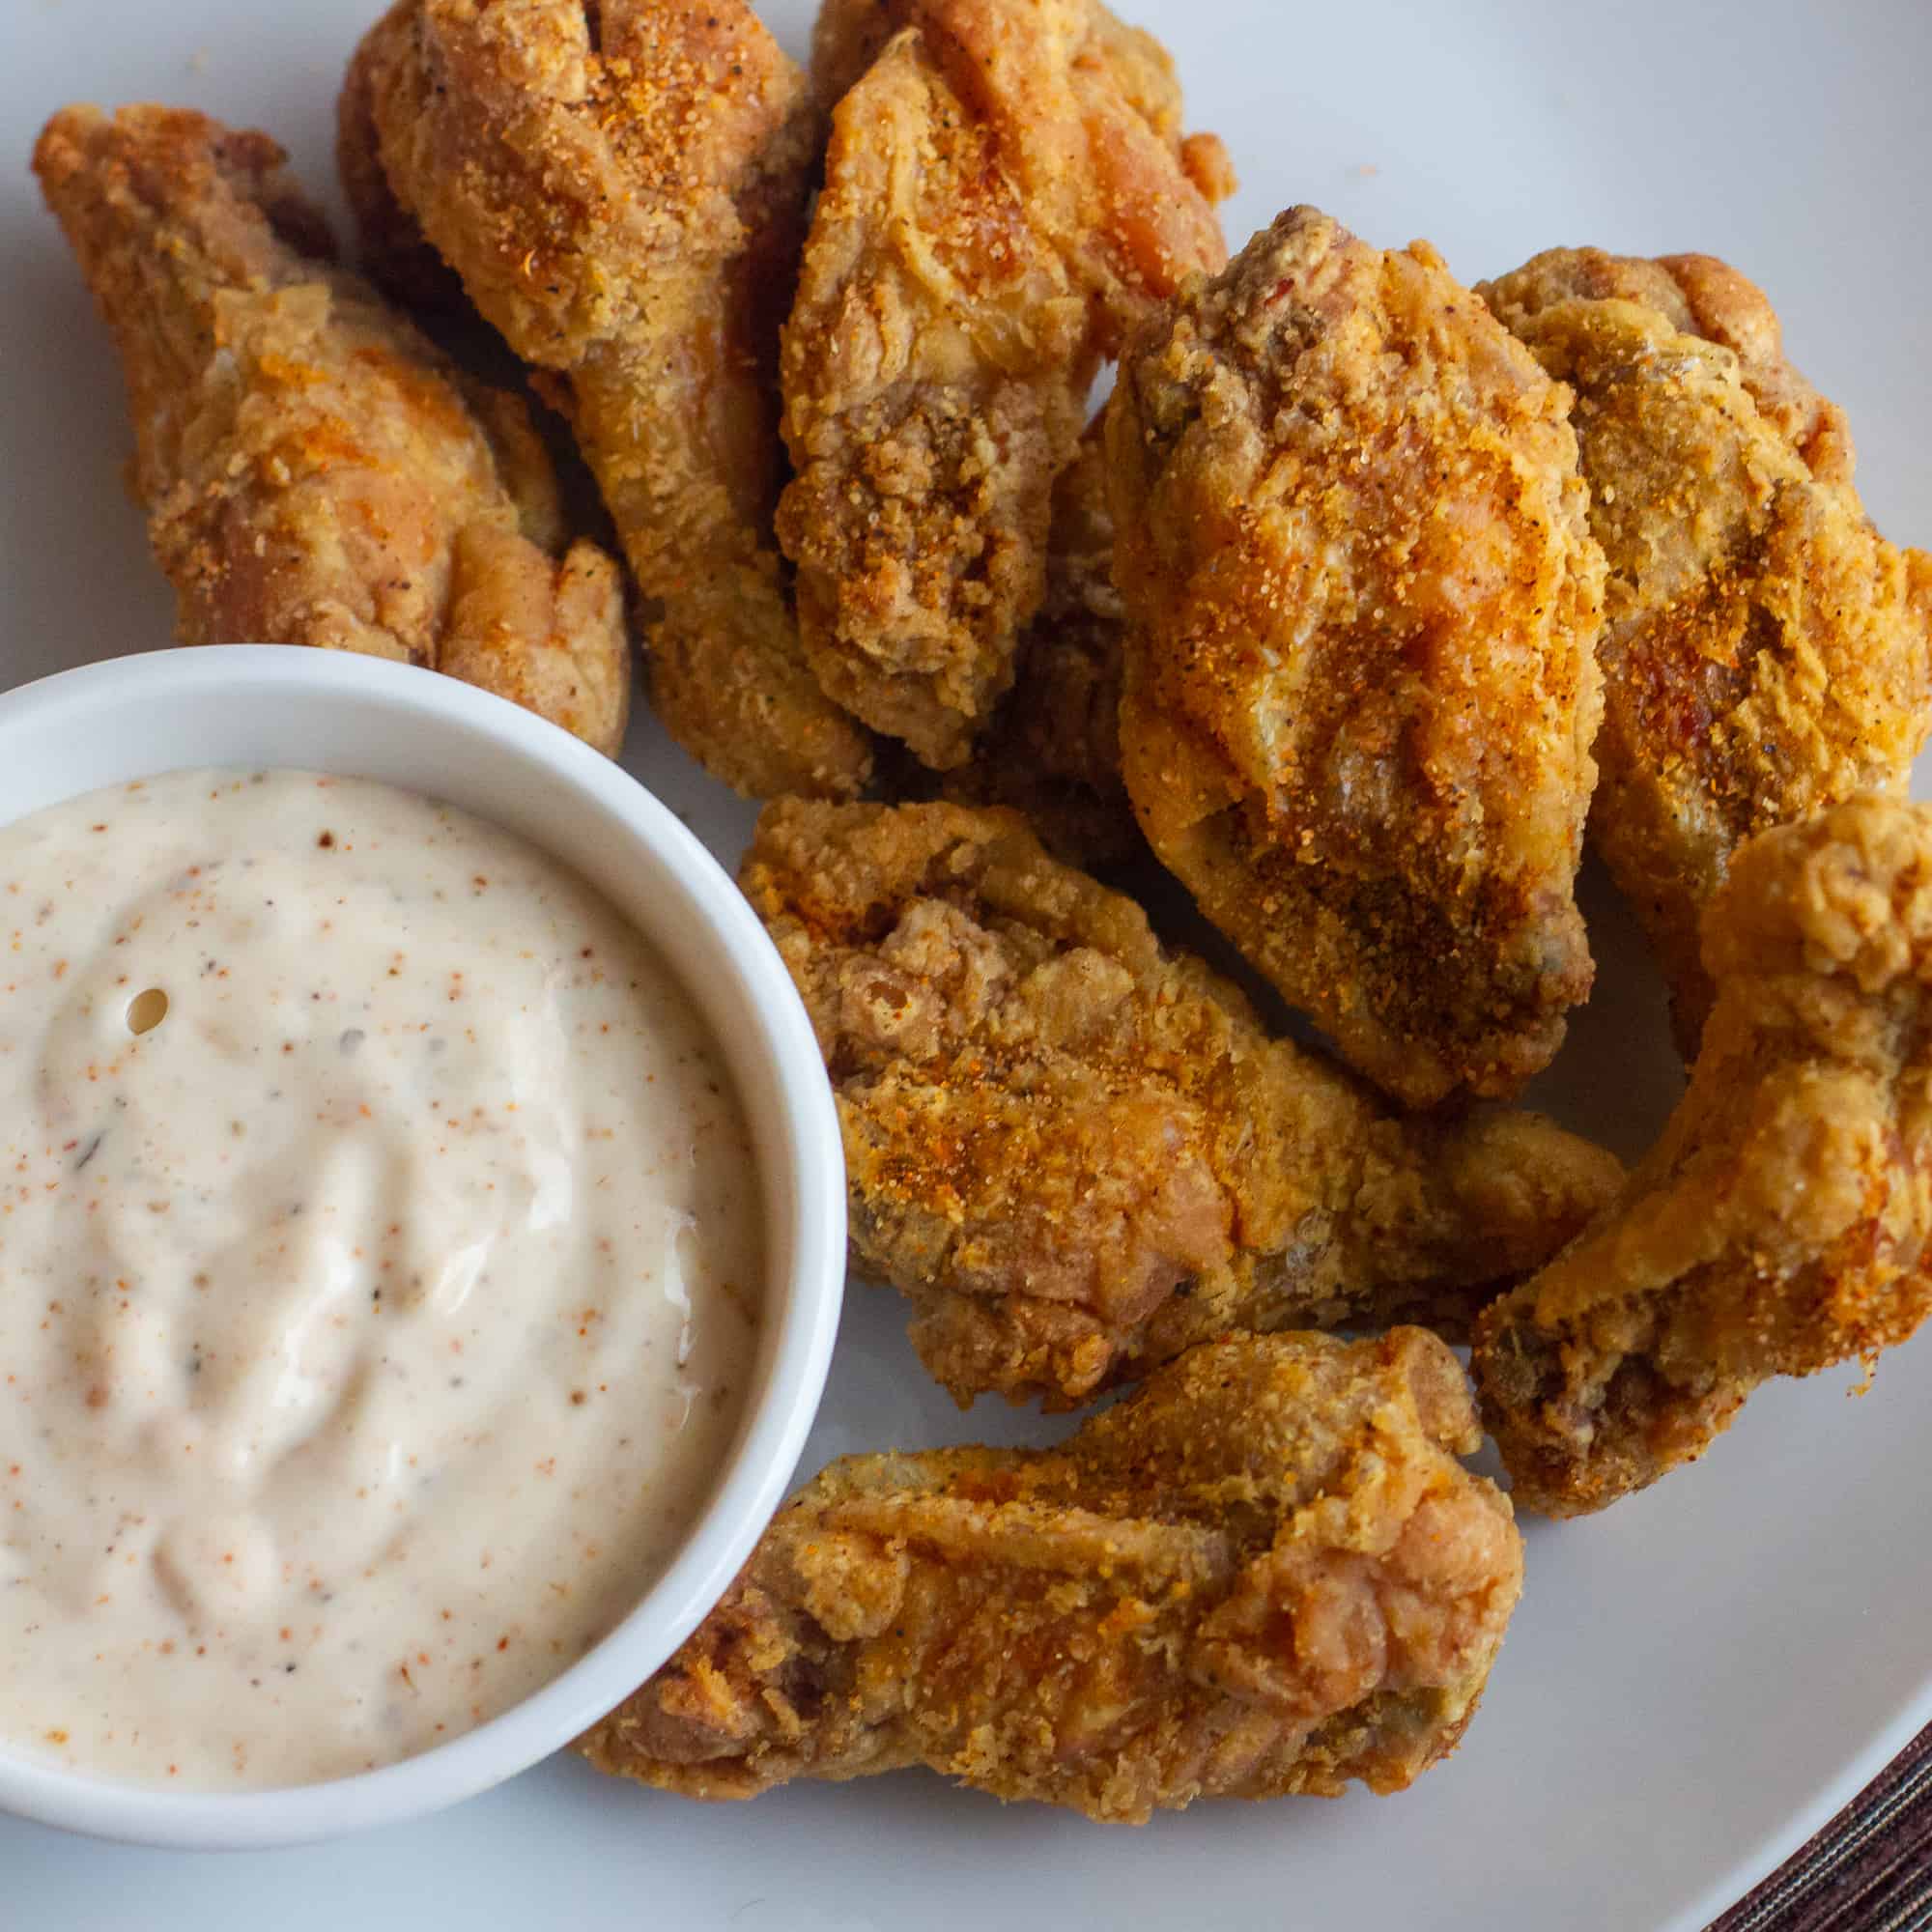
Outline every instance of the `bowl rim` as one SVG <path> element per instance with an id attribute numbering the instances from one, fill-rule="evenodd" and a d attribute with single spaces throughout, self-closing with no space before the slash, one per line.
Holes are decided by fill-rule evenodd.
<path id="1" fill-rule="evenodd" d="M 841 1307 L 846 1253 L 844 1169 L 836 1107 L 810 1021 L 777 950 L 726 871 L 677 816 L 628 772 L 551 723 L 472 686 L 405 664 L 298 646 L 236 644 L 175 648 L 87 664 L 0 694 L 0 758 L 10 738 L 84 727 L 91 714 L 156 701 L 218 703 L 244 684 L 295 701 L 317 695 L 488 740 L 507 759 L 558 780 L 669 875 L 684 911 L 696 918 L 755 1025 L 781 1113 L 765 1145 L 782 1149 L 785 1179 L 759 1163 L 764 1211 L 785 1214 L 791 1267 L 767 1287 L 781 1297 L 764 1386 L 751 1393 L 725 1470 L 673 1557 L 624 1619 L 585 1656 L 525 1698 L 464 1735 L 390 1765 L 309 1784 L 236 1793 L 180 1790 L 114 1780 L 43 1764 L 0 1745 L 0 1811 L 106 1839 L 182 1850 L 256 1849 L 310 1842 L 422 1816 L 489 1788 L 555 1751 L 609 1711 L 673 1652 L 728 1586 L 783 1495 L 823 1393 Z M 178 759 L 143 766 L 138 753 L 128 760 L 127 780 L 185 768 Z M 355 776 L 339 757 L 308 767 Z"/>

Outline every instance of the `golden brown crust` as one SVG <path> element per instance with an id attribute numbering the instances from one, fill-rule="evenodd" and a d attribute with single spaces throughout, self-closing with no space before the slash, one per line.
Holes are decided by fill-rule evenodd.
<path id="1" fill-rule="evenodd" d="M 1603 564 L 1589 530 L 1566 397 L 1422 243 L 1402 254 L 1372 249 L 1315 210 L 1289 211 L 1218 277 L 1193 285 L 1124 357 L 1108 427 L 1120 584 L 1131 620 L 1121 730 L 1124 777 L 1149 840 L 1210 917 L 1292 1003 L 1316 1016 L 1353 1064 L 1408 1104 L 1514 1092 L 1553 1056 L 1593 971 L 1573 890 L 1594 769 L 1589 753 L 1602 704 L 1595 657 Z"/>
<path id="2" fill-rule="evenodd" d="M 1481 290 L 1487 301 L 1577 397 L 1575 415 L 1592 497 L 1591 524 L 1610 566 L 1602 657 L 1606 703 L 1590 836 L 1639 916 L 1673 988 L 1673 1018 L 1686 1059 L 1694 1056 L 1712 992 L 1698 960 L 1698 920 L 1741 840 L 1867 789 L 1901 791 L 1932 713 L 1932 556 L 1892 547 L 1870 526 L 1851 482 L 1853 455 L 1842 415 L 1785 363 L 1776 315 L 1754 285 L 1711 257 L 1679 256 L 1649 264 L 1584 250 L 1556 250 Z"/>
<path id="3" fill-rule="evenodd" d="M 384 21 L 366 44 L 369 91 L 384 170 L 399 199 L 461 276 L 471 301 L 523 357 L 549 373 L 602 489 L 640 588 L 663 607 L 648 635 L 653 705 L 674 736 L 721 778 L 753 796 L 787 790 L 849 797 L 866 783 L 872 756 L 867 734 L 820 690 L 799 650 L 781 560 L 768 535 L 781 455 L 775 430 L 774 363 L 817 150 L 818 120 L 805 80 L 741 0 L 611 1 L 596 11 L 563 0 L 491 7 L 478 0 L 414 0 L 405 33 Z"/>
<path id="4" fill-rule="evenodd" d="M 692 1797 L 746 1798 L 794 1777 L 843 1779 L 921 1763 L 1003 1798 L 1060 1804 L 1097 1819 L 1135 1821 L 1206 1798 L 1339 1794 L 1350 1780 L 1395 1792 L 1449 1752 L 1472 1714 L 1520 1589 L 1521 1548 L 1505 1498 L 1455 1461 L 1480 1439 L 1462 1371 L 1435 1338 L 1406 1330 L 1353 1346 L 1316 1336 L 1245 1337 L 1196 1349 L 1054 1451 L 973 1449 L 848 1458 L 829 1467 L 780 1514 L 726 1597 L 665 1668 L 579 1743 L 597 1768 Z"/>
<path id="5" fill-rule="evenodd" d="M 182 642 L 277 641 L 353 650 L 437 668 L 528 705 L 610 753 L 622 741 L 631 657 L 615 564 L 587 543 L 557 563 L 525 533 L 556 534 L 554 481 L 519 403 L 480 394 L 361 281 L 327 262 L 327 228 L 281 174 L 282 151 L 263 134 L 232 131 L 194 112 L 134 105 L 112 117 L 83 106 L 55 114 L 36 145 L 35 168 L 121 350 L 135 435 L 134 479 L 156 557 L 178 592 L 177 633 Z"/>
<path id="6" fill-rule="evenodd" d="M 1172 67 L 1157 46 L 1085 0 L 895 0 L 882 7 L 829 9 L 819 24 L 820 91 L 839 103 L 782 358 L 785 437 L 797 473 L 780 505 L 779 535 L 799 569 L 799 623 L 807 654 L 827 691 L 935 769 L 955 767 L 1009 682 L 1022 630 L 1041 603 L 1052 483 L 1073 454 L 1088 390 L 1100 359 L 1189 269 L 1217 266 L 1224 254 L 1211 205 L 1186 170 Z"/>
<path id="7" fill-rule="evenodd" d="M 955 87 L 993 129 L 999 160 L 1030 213 L 1104 309 L 1102 352 L 1111 355 L 1189 274 L 1225 259 L 1225 244 L 1213 206 L 1235 190 L 1232 167 L 1217 136 L 1182 134 L 1181 94 L 1173 59 L 1151 35 L 1120 21 L 1099 0 L 824 0 L 814 34 L 811 70 L 819 97 L 829 106 L 847 94 L 897 32 L 917 28 Z"/>
<path id="8" fill-rule="evenodd" d="M 1932 1308 L 1932 810 L 1867 795 L 1745 843 L 1704 917 L 1704 960 L 1717 993 L 1689 1089 L 1655 1150 L 1601 1222 L 1543 1271 L 1481 1317 L 1474 1356 L 1486 1412 L 1522 1504 L 1556 1516 L 1593 1512 L 1700 1454 L 1758 1382 L 1773 1375 L 1803 1375 L 1903 1342 Z"/>
<path id="9" fill-rule="evenodd" d="M 1236 989 L 1190 955 L 1164 953 L 1135 903 L 1049 858 L 1016 814 L 939 804 L 892 808 L 776 801 L 763 813 L 740 878 L 806 1000 L 836 1089 L 846 1155 L 855 1265 L 898 1287 L 916 1305 L 913 1341 L 932 1373 L 963 1403 L 985 1391 L 1066 1407 L 1231 1327 L 1264 1329 L 1380 1321 L 1432 1301 L 1453 1322 L 1509 1277 L 1539 1265 L 1614 1194 L 1622 1174 L 1612 1157 L 1531 1115 L 1450 1122 L 1397 1120 L 1353 1079 L 1316 1054 L 1267 1035 Z"/>
<path id="10" fill-rule="evenodd" d="M 1611 255 L 1592 247 L 1546 250 L 1510 274 L 1476 290 L 1510 327 L 1530 321 L 1542 310 L 1569 300 L 1628 300 L 1662 314 L 1675 330 L 1723 346 L 1737 355 L 1740 379 L 1761 413 L 1796 450 L 1821 483 L 1851 483 L 1856 456 L 1843 411 L 1822 395 L 1785 359 L 1780 322 L 1762 290 L 1719 258 L 1690 252 L 1653 259 Z"/>

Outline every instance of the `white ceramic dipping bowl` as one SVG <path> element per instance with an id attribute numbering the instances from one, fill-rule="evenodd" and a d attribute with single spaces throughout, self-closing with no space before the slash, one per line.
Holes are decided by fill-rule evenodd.
<path id="1" fill-rule="evenodd" d="M 765 1225 L 768 1274 L 756 1362 L 734 1444 L 686 1542 L 628 1617 L 596 1648 L 537 1692 L 465 1736 L 383 1769 L 311 1785 L 232 1795 L 156 1789 L 68 1773 L 0 1747 L 0 1809 L 100 1836 L 183 1849 L 252 1848 L 309 1841 L 423 1814 L 486 1789 L 552 1753 L 612 1707 L 665 1661 L 723 1593 L 781 1499 L 822 1393 L 841 1299 L 845 1254 L 843 1173 L 836 1113 L 809 1021 L 778 955 L 727 875 L 671 812 L 621 770 L 547 722 L 457 681 L 382 661 L 309 648 L 234 645 L 166 651 L 82 668 L 0 696 L 0 825 L 95 788 L 187 767 L 296 768 L 380 780 L 435 797 L 524 836 L 575 868 L 653 944 L 695 1002 L 725 1058 L 753 1136 Z"/>

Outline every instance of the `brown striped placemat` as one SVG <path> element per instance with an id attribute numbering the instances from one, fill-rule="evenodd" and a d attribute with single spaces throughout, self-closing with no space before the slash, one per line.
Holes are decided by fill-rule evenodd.
<path id="1" fill-rule="evenodd" d="M 1932 1727 L 1928 1727 L 1861 1796 L 1758 1889 L 1716 1922 L 1710 1932 L 1921 1932 L 1932 1925 Z"/>

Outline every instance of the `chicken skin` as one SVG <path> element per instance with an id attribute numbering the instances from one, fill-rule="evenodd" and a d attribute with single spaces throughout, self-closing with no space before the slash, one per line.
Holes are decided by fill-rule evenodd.
<path id="1" fill-rule="evenodd" d="M 1479 292 L 1553 376 L 1572 385 L 1594 531 L 1607 557 L 1605 725 L 1595 750 L 1602 771 L 1589 835 L 1641 921 L 1673 990 L 1673 1021 L 1686 1060 L 1694 1057 L 1713 993 L 1699 959 L 1699 919 L 1742 840 L 1869 789 L 1902 793 L 1932 711 L 1932 556 L 1892 547 L 1868 523 L 1852 483 L 1853 450 L 1842 415 L 1785 362 L 1776 317 L 1759 290 L 1722 263 L 1694 255 L 1637 262 L 1590 250 L 1552 250 Z"/>
<path id="2" fill-rule="evenodd" d="M 779 506 L 779 538 L 796 566 L 802 644 L 826 692 L 936 770 L 958 766 L 1011 678 L 1021 635 L 1042 601 L 1053 481 L 1072 459 L 1098 362 L 1192 270 L 1218 266 L 1225 254 L 1210 198 L 1228 186 L 1218 144 L 1181 141 L 1179 90 L 1165 51 L 1088 0 L 835 0 L 821 20 L 815 68 L 822 97 L 836 100 L 823 191 L 815 208 L 782 355 L 783 430 L 796 474 Z"/>
<path id="3" fill-rule="evenodd" d="M 1703 961 L 1716 994 L 1689 1089 L 1660 1141 L 1612 1208 L 1570 1249 L 1480 1318 L 1474 1358 L 1486 1413 L 1523 1506 L 1562 1517 L 1596 1511 L 1702 1453 L 1758 1383 L 1774 1375 L 1805 1375 L 1903 1342 L 1932 1307 L 1932 810 L 1867 795 L 1744 843 L 1705 914 Z"/>
<path id="4" fill-rule="evenodd" d="M 592 10 L 567 0 L 418 0 L 376 25 L 351 71 L 351 89 L 363 88 L 391 193 L 461 276 L 470 300 L 521 356 L 554 378 L 547 392 L 568 415 L 604 495 L 640 589 L 662 606 L 648 638 L 653 705 L 674 738 L 745 794 L 856 795 L 870 775 L 870 738 L 821 689 L 802 655 L 770 524 L 782 456 L 776 433 L 775 372 L 779 327 L 788 302 L 821 125 L 806 80 L 741 0 L 613 0 Z"/>
<path id="5" fill-rule="evenodd" d="M 143 104 L 109 115 L 83 105 L 59 111 L 40 135 L 33 165 L 121 351 L 135 436 L 132 479 L 157 560 L 177 591 L 177 637 L 184 644 L 261 640 L 350 650 L 433 668 L 524 704 L 611 754 L 621 742 L 628 709 L 630 656 L 617 566 L 592 544 L 562 548 L 554 476 L 520 401 L 468 382 L 358 278 L 331 266 L 327 225 L 281 173 L 284 152 L 263 133 L 230 130 L 197 113 Z"/>
<path id="6" fill-rule="evenodd" d="M 767 807 L 741 870 L 741 885 L 776 942 L 810 1013 L 837 1094 L 847 1166 L 853 1264 L 914 1302 L 913 1342 L 931 1372 L 963 1405 L 986 1392 L 1064 1409 L 1226 1330 L 1384 1323 L 1412 1308 L 1455 1327 L 1500 1284 L 1541 1265 L 1615 1194 L 1623 1174 L 1612 1156 L 1530 1114 L 1405 1121 L 1321 1055 L 1267 1034 L 1238 990 L 1193 956 L 1162 951 L 1138 905 L 1049 857 L 1015 813 L 935 804 L 891 808 L 778 801 Z"/>
<path id="7" fill-rule="evenodd" d="M 1124 780 L 1150 843 L 1253 965 L 1327 1030 L 1347 1059 L 1407 1105 L 1512 1093 L 1551 1059 L 1593 971 L 1573 890 L 1594 773 L 1603 558 L 1591 536 L 1567 397 L 1422 242 L 1400 254 L 1373 249 L 1316 210 L 1295 208 L 1260 234 L 1221 276 L 1193 284 L 1125 356 L 1107 423 L 1119 581 L 1130 622 L 1121 728 Z"/>
<path id="8" fill-rule="evenodd" d="M 838 1780 L 922 1764 L 1004 1799 L 1061 1804 L 1099 1820 L 1138 1822 L 1202 1799 L 1339 1794 L 1350 1780 L 1394 1793 L 1452 1750 L 1473 1713 L 1520 1590 L 1521 1547 L 1506 1498 L 1457 1462 L 1481 1440 L 1464 1377 L 1443 1343 L 1408 1328 L 1354 1345 L 1313 1334 L 1234 1338 L 1194 1350 L 1053 1451 L 959 1450 L 850 1457 L 831 1465 L 776 1518 L 730 1591 L 665 1667 L 579 1744 L 598 1768 L 694 1798 L 746 1798 L 798 1776 Z"/>

